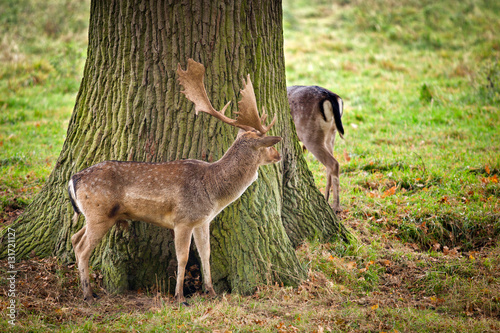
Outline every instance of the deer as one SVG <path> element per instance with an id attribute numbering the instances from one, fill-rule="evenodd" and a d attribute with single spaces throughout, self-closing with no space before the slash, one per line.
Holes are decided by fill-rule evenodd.
<path id="1" fill-rule="evenodd" d="M 186 305 L 183 289 L 185 272 L 192 236 L 200 257 L 205 291 L 212 297 L 216 296 L 212 283 L 210 268 L 210 222 L 226 207 L 240 197 L 251 184 L 257 180 L 259 166 L 279 162 L 281 157 L 274 145 L 281 141 L 282 137 L 265 135 L 276 122 L 276 115 L 269 125 L 264 125 L 267 117 L 265 109 L 260 117 L 250 75 L 244 80 L 236 119 L 223 115 L 231 102 L 228 102 L 220 112 L 214 109 L 207 95 L 204 84 L 205 66 L 189 58 L 186 71 L 178 64 L 178 81 L 184 88 L 183 95 L 195 105 L 195 113 L 204 112 L 229 125 L 239 128 L 239 133 L 230 147 L 218 161 L 212 163 L 191 159 L 154 163 L 130 161 L 105 161 L 87 168 L 73 175 L 68 182 L 68 192 L 74 211 L 73 220 L 75 225 L 81 213 L 85 218 L 85 225 L 71 237 L 85 302 L 92 303 L 94 299 L 89 279 L 89 259 L 93 250 L 113 225 L 127 221 L 141 221 L 173 230 L 177 268 L 175 300 Z"/>
<path id="2" fill-rule="evenodd" d="M 343 112 L 343 100 L 336 94 L 324 88 L 316 86 L 291 86 L 286 89 L 292 117 L 294 122 L 299 140 L 303 143 L 304 147 L 308 150 L 326 167 L 327 179 L 327 183 L 324 195 L 327 202 L 330 196 L 330 188 L 332 192 L 333 202 L 332 208 L 336 211 L 340 211 L 339 188 L 339 163 L 333 155 L 333 149 L 335 141 L 335 133 L 338 132 L 339 136 L 343 139 L 344 131 L 341 119 Z"/>

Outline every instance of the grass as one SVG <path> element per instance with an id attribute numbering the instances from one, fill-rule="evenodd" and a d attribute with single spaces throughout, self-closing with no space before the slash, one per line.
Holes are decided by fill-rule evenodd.
<path id="1" fill-rule="evenodd" d="M 5 219 L 16 210 L 24 208 L 40 189 L 54 165 L 63 143 L 68 123 L 74 104 L 82 74 L 86 51 L 89 4 L 84 2 L 70 3 L 63 1 L 21 1 L 14 3 L 4 2 L 0 3 L 0 30 L 4 32 L 0 38 L 0 218 Z"/>
<path id="2" fill-rule="evenodd" d="M 344 116 L 345 140 L 338 139 L 333 153 L 341 164 L 341 218 L 359 240 L 351 245 L 309 242 L 296 249 L 300 259 L 309 269 L 309 278 L 297 288 L 264 285 L 251 297 L 227 294 L 210 301 L 199 294 L 192 297 L 190 308 L 175 306 L 167 295 L 159 295 L 153 290 L 114 296 L 105 295 L 95 306 L 86 307 L 78 297 L 76 268 L 62 265 L 54 259 L 25 261 L 19 290 L 22 307 L 16 331 L 190 331 L 237 332 L 360 331 L 479 332 L 500 330 L 500 249 L 496 241 L 500 232 L 500 135 L 497 128 L 500 118 L 500 42 L 496 36 L 500 28 L 500 5 L 494 1 L 380 1 L 376 0 L 302 1 L 285 0 L 283 7 L 287 84 L 320 85 L 342 95 L 346 105 Z M 16 5 L 0 4 L 0 27 L 5 33 L 0 40 L 0 216 L 3 227 L 31 201 L 56 163 L 83 71 L 89 3 L 30 1 Z M 324 167 L 308 152 L 305 156 L 321 191 L 326 186 Z M 1 329 L 10 329 L 2 311 Z M 2 276 L 8 269 L 2 265 Z"/>
<path id="3" fill-rule="evenodd" d="M 467 250 L 480 246 L 498 234 L 500 225 L 498 178 L 500 162 L 498 130 L 500 76 L 499 65 L 500 45 L 493 32 L 499 26 L 498 7 L 487 2 L 471 1 L 454 6 L 444 3 L 406 1 L 390 7 L 384 1 L 343 2 L 334 4 L 319 1 L 314 8 L 299 2 L 291 2 L 289 8 L 285 7 L 285 40 L 288 84 L 316 84 L 329 88 L 344 98 L 346 105 L 345 115 L 346 141 L 337 140 L 335 154 L 342 167 L 341 193 L 348 220 L 372 218 L 376 222 L 369 225 L 378 229 L 395 228 L 403 240 L 416 242 L 424 249 L 430 249 L 435 242 L 449 246 L 461 246 Z M 307 160 L 315 172 L 317 185 L 324 188 L 323 167 L 309 155 Z"/>

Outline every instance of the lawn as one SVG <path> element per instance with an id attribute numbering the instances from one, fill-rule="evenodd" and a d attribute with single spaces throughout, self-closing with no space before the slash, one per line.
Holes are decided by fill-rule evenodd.
<path id="1" fill-rule="evenodd" d="M 104 295 L 94 306 L 86 306 L 80 298 L 76 267 L 58 262 L 56 258 L 33 258 L 19 263 L 20 277 L 18 287 L 20 313 L 15 331 L 41 331 L 54 330 L 83 332 L 112 331 L 311 332 L 344 331 L 367 332 L 495 332 L 500 330 L 500 249 L 497 241 L 500 231 L 500 132 L 497 128 L 500 120 L 500 3 L 496 1 L 379 1 L 375 0 L 301 1 L 284 0 L 283 9 L 287 85 L 320 85 L 340 95 L 345 103 L 344 117 L 345 140 L 337 138 L 334 154 L 341 165 L 340 183 L 341 219 L 358 240 L 352 244 L 307 242 L 297 249 L 298 258 L 309 267 L 309 278 L 298 287 L 262 286 L 251 296 L 226 294 L 210 301 L 202 295 L 193 295 L 190 307 L 177 307 L 169 296 L 152 290 L 141 290 L 118 296 Z M 0 4 L 0 193 L 0 228 L 6 228 L 40 189 L 57 161 L 77 94 L 86 55 L 89 3 L 79 2 L 27 0 Z M 306 158 L 321 191 L 326 186 L 324 167 L 308 152 Z M 2 277 L 0 330 L 9 329 L 6 297 L 7 283 Z M 8 265 L 2 260 L 0 274 L 7 277 Z M 99 281 L 99 272 L 95 270 L 93 279 Z"/>

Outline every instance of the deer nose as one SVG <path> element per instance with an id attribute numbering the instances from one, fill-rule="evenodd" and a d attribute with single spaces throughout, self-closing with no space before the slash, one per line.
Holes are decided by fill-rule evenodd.
<path id="1" fill-rule="evenodd" d="M 280 158 L 282 158 L 280 154 L 277 150 L 276 148 L 272 147 L 270 148 L 273 148 L 274 156 L 274 157 L 277 163 L 278 162 L 282 159 Z"/>

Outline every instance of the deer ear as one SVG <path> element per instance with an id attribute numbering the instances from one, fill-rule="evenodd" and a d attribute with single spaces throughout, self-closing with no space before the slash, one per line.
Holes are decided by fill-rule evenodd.
<path id="1" fill-rule="evenodd" d="M 282 138 L 278 136 L 268 136 L 261 138 L 259 141 L 259 146 L 262 147 L 270 147 L 274 145 L 282 140 Z"/>

